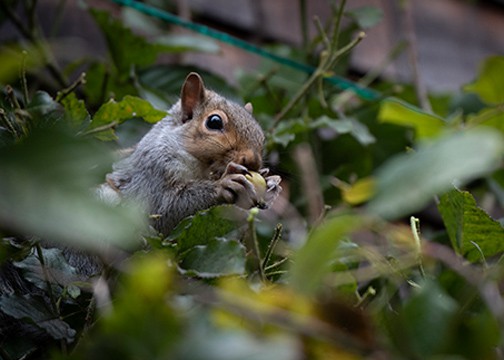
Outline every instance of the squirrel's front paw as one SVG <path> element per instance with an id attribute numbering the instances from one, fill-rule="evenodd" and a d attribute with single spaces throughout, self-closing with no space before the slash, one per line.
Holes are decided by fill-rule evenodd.
<path id="1" fill-rule="evenodd" d="M 265 178 L 266 182 L 266 191 L 264 195 L 263 204 L 263 208 L 268 208 L 282 191 L 282 187 L 280 186 L 281 180 L 281 176 L 275 175 L 267 176 L 270 169 L 264 168 L 258 171 Z"/>
<path id="2" fill-rule="evenodd" d="M 225 172 L 220 181 L 219 196 L 227 203 L 233 203 L 240 207 L 247 209 L 256 206 L 263 208 L 268 208 L 278 195 L 282 189 L 280 185 L 281 180 L 280 176 L 266 176 L 268 173 L 268 169 L 259 170 L 259 174 L 255 173 L 259 179 L 250 172 L 244 166 L 234 163 L 229 163 Z"/>
<path id="3" fill-rule="evenodd" d="M 257 205 L 260 199 L 253 184 L 246 177 L 246 175 L 250 174 L 246 167 L 235 163 L 229 163 L 224 174 L 219 181 L 219 197 L 226 203 L 236 204 L 236 205 L 245 209 L 249 209 Z"/>

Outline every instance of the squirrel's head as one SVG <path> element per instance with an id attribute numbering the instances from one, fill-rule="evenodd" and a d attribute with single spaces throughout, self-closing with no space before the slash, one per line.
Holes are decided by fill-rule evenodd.
<path id="1" fill-rule="evenodd" d="M 233 162 L 240 164 L 256 172 L 262 165 L 262 154 L 264 139 L 263 131 L 252 115 L 252 106 L 249 102 L 245 107 L 235 103 L 205 88 L 202 78 L 196 73 L 192 72 L 187 77 L 182 87 L 180 100 L 181 118 L 182 125 L 185 129 L 184 134 L 184 147 L 193 156 L 198 159 L 206 176 L 216 179 L 223 174 L 228 163 Z"/>

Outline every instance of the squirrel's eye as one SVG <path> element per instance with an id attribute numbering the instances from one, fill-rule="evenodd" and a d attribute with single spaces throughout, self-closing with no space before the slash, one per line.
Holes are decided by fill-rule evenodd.
<path id="1" fill-rule="evenodd" d="M 216 114 L 213 114 L 209 116 L 206 121 L 206 127 L 210 130 L 215 130 L 219 131 L 223 129 L 224 125 L 221 116 L 220 116 Z"/>

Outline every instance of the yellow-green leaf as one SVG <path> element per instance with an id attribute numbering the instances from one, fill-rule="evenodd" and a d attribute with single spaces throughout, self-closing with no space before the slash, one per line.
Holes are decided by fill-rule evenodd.
<path id="1" fill-rule="evenodd" d="M 413 128 L 415 131 L 418 139 L 431 138 L 439 135 L 445 126 L 445 123 L 443 119 L 434 115 L 421 111 L 398 99 L 394 98 L 388 98 L 382 102 L 378 116 L 379 121 Z"/>
<path id="2" fill-rule="evenodd" d="M 504 56 L 493 56 L 486 59 L 482 65 L 477 80 L 474 82 L 465 86 L 464 90 L 468 92 L 475 93 L 485 102 L 489 104 L 497 104 L 504 103 Z"/>

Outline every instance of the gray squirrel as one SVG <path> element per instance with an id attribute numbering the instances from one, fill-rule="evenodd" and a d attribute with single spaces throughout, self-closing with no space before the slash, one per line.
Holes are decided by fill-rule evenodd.
<path id="1" fill-rule="evenodd" d="M 175 103 L 168 112 L 168 116 L 152 127 L 136 146 L 132 153 L 114 166 L 114 171 L 107 176 L 106 183 L 99 188 L 100 197 L 111 203 L 119 203 L 123 197 L 139 202 L 154 219 L 153 225 L 155 229 L 164 234 L 168 234 L 182 219 L 197 212 L 219 204 L 233 204 L 246 209 L 259 205 L 267 208 L 281 191 L 279 175 L 268 176 L 268 169 L 262 169 L 262 156 L 264 137 L 263 131 L 252 115 L 252 105 L 249 103 L 243 106 L 229 100 L 213 91 L 206 89 L 199 74 L 192 72 L 186 78 L 181 90 L 180 100 Z M 262 199 L 250 178 L 250 172 L 258 172 L 265 178 L 266 190 Z"/>
<path id="2" fill-rule="evenodd" d="M 106 176 L 106 182 L 98 187 L 98 196 L 109 203 L 118 204 L 124 199 L 140 203 L 148 214 L 152 214 L 154 229 L 167 236 L 183 218 L 218 204 L 233 204 L 246 209 L 259 205 L 268 207 L 281 191 L 279 176 L 268 176 L 268 170 L 261 167 L 264 136 L 261 128 L 252 115 L 252 105 L 241 106 L 206 88 L 198 73 L 190 73 L 183 84 L 180 98 L 168 112 L 168 116 L 153 126 L 128 155 L 114 165 L 113 172 Z M 0 296 L 10 296 L 14 294 L 35 296 L 49 303 L 46 293 L 24 279 L 21 270 L 10 262 L 0 263 Z M 34 343 L 43 344 L 50 339 L 45 332 L 33 324 L 12 318 L 0 312 L 0 346 L 17 338 L 33 339 Z M 94 256 L 75 249 L 63 248 L 63 253 L 68 263 L 77 270 L 77 276 L 87 278 L 95 276 L 102 271 L 102 262 Z M 262 179 L 266 186 L 262 195 L 253 180 L 252 173 Z"/>

